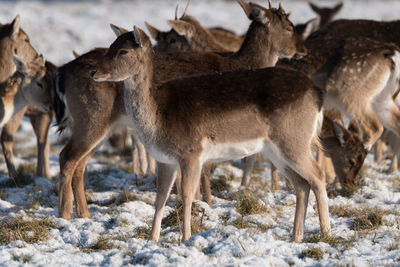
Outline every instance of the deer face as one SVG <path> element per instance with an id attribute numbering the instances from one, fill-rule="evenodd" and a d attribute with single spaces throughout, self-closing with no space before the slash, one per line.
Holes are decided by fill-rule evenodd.
<path id="1" fill-rule="evenodd" d="M 23 81 L 20 90 L 22 90 L 23 96 L 29 103 L 38 107 L 44 112 L 48 112 L 52 108 L 52 104 L 51 89 L 46 81 L 46 70 L 44 58 L 41 56 L 37 57 L 32 63 L 25 64 L 22 60 L 15 56 L 14 57 L 14 61 L 18 72 L 23 75 Z"/>
<path id="2" fill-rule="evenodd" d="M 321 139 L 323 145 L 333 162 L 335 172 L 339 179 L 342 185 L 348 185 L 355 184 L 357 175 L 362 166 L 368 152 L 365 148 L 359 137 L 351 133 L 341 125 L 328 119 L 325 116 L 324 120 L 323 131 Z"/>
<path id="3" fill-rule="evenodd" d="M 163 32 L 146 22 L 145 23 L 145 24 L 149 31 L 151 35 L 157 42 L 157 44 L 153 47 L 154 51 L 161 52 L 174 52 L 187 51 L 191 51 L 191 49 L 190 45 L 185 37 L 180 35 L 173 29 L 167 32 Z"/>
<path id="4" fill-rule="evenodd" d="M 148 37 L 142 30 L 135 28 L 134 32 L 128 32 L 121 35 L 112 43 L 104 57 L 100 59 L 96 69 L 89 71 L 89 75 L 97 82 L 108 81 L 112 81 L 116 82 L 125 80 L 131 76 L 136 75 L 142 66 L 143 66 L 145 58 L 145 53 L 152 52 L 151 43 Z"/>
<path id="5" fill-rule="evenodd" d="M 3 65 L 4 71 L 2 71 L 3 80 L 7 78 L 7 74 L 9 77 L 14 71 L 14 63 L 12 58 L 14 54 L 18 56 L 20 60 L 28 63 L 34 61 L 38 56 L 38 55 L 34 48 L 31 46 L 28 35 L 20 28 L 20 19 L 18 15 L 11 23 L 0 27 L 0 48 L 2 52 L 0 58 L 0 63 Z"/>

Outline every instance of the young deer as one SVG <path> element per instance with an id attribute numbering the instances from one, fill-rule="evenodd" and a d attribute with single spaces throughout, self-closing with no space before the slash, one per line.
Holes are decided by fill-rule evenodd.
<path id="1" fill-rule="evenodd" d="M 191 207 L 194 194 L 199 183 L 202 164 L 210 160 L 217 161 L 235 159 L 261 152 L 270 158 L 292 181 L 297 193 L 296 212 L 293 236 L 294 241 L 301 241 L 303 237 L 304 222 L 310 187 L 316 196 L 322 234 L 329 234 L 330 228 L 325 182 L 321 177 L 321 172 L 312 155 L 311 146 L 318 134 L 318 129 L 322 119 L 322 92 L 315 88 L 311 81 L 298 72 L 275 68 L 245 71 L 238 71 L 193 77 L 171 81 L 156 87 L 154 83 L 154 54 L 149 40 L 145 33 L 136 27 L 133 32 L 126 33 L 118 37 L 91 73 L 94 81 L 124 81 L 124 101 L 126 110 L 141 140 L 149 152 L 158 162 L 156 209 L 152 228 L 151 239 L 158 242 L 164 206 L 175 178 L 178 166 L 182 173 L 182 187 L 184 211 L 183 232 L 183 239 L 187 240 L 190 236 Z"/>

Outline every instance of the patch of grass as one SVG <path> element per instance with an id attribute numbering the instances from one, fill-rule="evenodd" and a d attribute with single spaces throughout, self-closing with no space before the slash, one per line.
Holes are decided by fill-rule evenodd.
<path id="1" fill-rule="evenodd" d="M 38 210 L 39 209 L 41 200 L 40 197 L 35 197 L 31 199 L 31 200 L 26 207 L 28 209 Z"/>
<path id="2" fill-rule="evenodd" d="M 245 193 L 239 194 L 239 195 L 237 199 L 236 208 L 237 212 L 244 216 L 248 215 L 255 214 L 263 213 L 267 211 L 266 207 L 262 204 L 260 202 L 258 198 L 254 196 L 249 193 Z"/>
<path id="3" fill-rule="evenodd" d="M 116 199 L 115 203 L 118 205 L 120 205 L 124 203 L 138 200 L 138 199 L 137 195 L 131 192 L 129 192 L 125 190 L 123 190 Z"/>
<path id="4" fill-rule="evenodd" d="M 0 243 L 5 244 L 18 240 L 21 240 L 31 244 L 47 240 L 49 237 L 49 233 L 50 229 L 55 229 L 59 227 L 48 219 L 38 219 L 26 220 L 21 217 L 17 217 L 1 222 L 0 227 Z"/>
<path id="5" fill-rule="evenodd" d="M 252 224 L 248 222 L 243 220 L 243 217 L 242 217 L 240 218 L 239 218 L 232 222 L 232 225 L 239 229 L 249 228 L 252 227 Z"/>
<path id="6" fill-rule="evenodd" d="M 145 227 L 141 226 L 143 227 L 138 227 L 134 230 L 136 230 L 135 236 L 133 237 L 143 239 L 148 239 L 150 238 L 151 230 L 149 227 Z"/>
<path id="7" fill-rule="evenodd" d="M 212 193 L 212 195 L 217 195 L 222 191 L 229 191 L 231 188 L 230 184 L 228 182 L 228 177 L 226 176 L 220 176 L 216 179 L 211 179 L 210 181 Z"/>
<path id="8" fill-rule="evenodd" d="M 115 248 L 111 243 L 112 239 L 111 237 L 107 236 L 100 236 L 95 244 L 91 246 L 88 248 L 84 248 L 81 250 L 85 253 L 91 253 L 97 251 L 109 250 Z"/>
<path id="9" fill-rule="evenodd" d="M 18 255 L 14 254 L 12 257 L 14 261 L 20 262 L 24 264 L 30 261 L 31 258 L 27 255 L 23 254 L 24 255 Z"/>
<path id="10" fill-rule="evenodd" d="M 162 226 L 165 227 L 182 227 L 183 221 L 183 205 L 181 201 L 177 201 L 176 208 L 167 216 L 162 220 Z M 191 234 L 193 235 L 202 230 L 204 230 L 203 223 L 204 214 L 204 210 L 198 206 L 192 205 L 191 210 Z"/>
<path id="11" fill-rule="evenodd" d="M 17 170 L 17 173 L 14 179 L 15 184 L 19 187 L 23 187 L 32 183 L 33 179 L 33 175 L 36 171 L 36 165 L 32 163 L 28 163 L 24 164 L 20 164 Z"/>
<path id="12" fill-rule="evenodd" d="M 306 258 L 304 257 L 312 258 L 317 260 L 321 260 L 323 257 L 324 252 L 323 252 L 321 248 L 319 248 L 309 247 L 309 248 L 303 251 L 299 256 L 301 258 Z"/>
<path id="13" fill-rule="evenodd" d="M 351 229 L 356 230 L 354 231 L 367 230 L 375 229 L 377 228 L 383 224 L 383 218 L 384 214 L 385 213 L 380 210 L 377 209 L 367 212 L 361 216 L 355 218 L 351 227 Z"/>
<path id="14" fill-rule="evenodd" d="M 324 235 L 316 234 L 312 236 L 305 242 L 314 243 L 323 242 L 328 244 L 333 247 L 340 248 L 344 250 L 346 250 L 350 248 L 356 240 L 356 235 L 351 236 L 349 239 L 345 239 L 341 237 L 338 237 L 330 235 Z"/>

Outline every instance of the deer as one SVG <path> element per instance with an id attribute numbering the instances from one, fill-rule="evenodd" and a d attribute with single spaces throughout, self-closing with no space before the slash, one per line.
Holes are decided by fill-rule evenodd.
<path id="1" fill-rule="evenodd" d="M 295 28 L 296 28 L 296 32 L 301 36 L 303 40 L 306 40 L 311 34 L 324 26 L 332 21 L 342 8 L 343 6 L 343 2 L 339 3 L 333 7 L 331 8 L 325 8 L 319 7 L 313 3 L 309 2 L 309 5 L 314 12 L 318 14 L 319 15 L 315 18 L 310 20 L 305 23 L 296 25 Z"/>
<path id="2" fill-rule="evenodd" d="M 13 74 L 16 69 L 13 58 L 13 54 L 16 54 L 20 60 L 25 62 L 28 64 L 34 62 L 39 56 L 34 48 L 30 44 L 28 35 L 20 28 L 20 17 L 18 14 L 11 23 L 2 25 L 0 27 L 0 47 L 2 52 L 0 58 L 0 82 L 4 82 Z M 37 175 L 50 178 L 48 160 L 48 154 L 49 146 L 47 140 L 47 132 L 51 119 L 48 112 L 42 112 L 33 106 L 29 106 L 31 120 L 38 142 L 38 158 Z M 24 113 L 23 109 L 8 121 L 4 126 L 2 131 L 1 142 L 3 148 L 3 152 L 6 160 L 8 171 L 10 177 L 15 177 L 16 173 L 13 161 L 13 142 L 12 137 L 18 128 L 19 123 L 14 121 L 20 120 Z M 42 86 L 49 86 L 49 83 L 37 82 Z"/>
<path id="3" fill-rule="evenodd" d="M 210 160 L 218 161 L 239 158 L 261 152 L 270 158 L 292 181 L 297 192 L 296 211 L 293 234 L 293 240 L 301 242 L 303 235 L 305 214 L 310 187 L 316 196 L 322 234 L 329 234 L 330 228 L 326 189 L 320 170 L 312 155 L 311 146 L 318 133 L 322 118 L 323 93 L 313 85 L 312 81 L 299 72 L 286 69 L 272 68 L 237 71 L 188 77 L 169 81 L 157 87 L 154 82 L 154 55 L 150 40 L 142 30 L 135 26 L 134 31 L 120 35 L 110 47 L 90 74 L 93 79 L 98 82 L 111 81 L 124 83 L 124 102 L 127 113 L 147 150 L 157 161 L 157 184 L 156 209 L 152 226 L 151 239 L 157 242 L 159 238 L 161 221 L 165 205 L 179 166 L 182 174 L 183 214 L 183 241 L 190 238 L 191 207 L 194 194 L 199 181 L 202 164 Z M 302 137 L 298 138 L 296 132 L 300 132 L 297 127 L 301 127 Z"/>
<path id="4" fill-rule="evenodd" d="M 69 125 L 72 133 L 71 138 L 60 154 L 59 197 L 59 207 L 58 212 L 60 217 L 69 219 L 72 212 L 72 195 L 74 195 L 77 217 L 89 217 L 84 191 L 83 180 L 83 172 L 91 152 L 108 134 L 109 130 L 115 126 L 118 120 L 122 120 L 126 113 L 123 109 L 115 108 L 122 104 L 123 85 L 110 83 L 98 84 L 93 82 L 88 75 L 91 66 L 96 63 L 96 58 L 106 51 L 105 49 L 96 49 L 59 68 L 56 75 L 56 101 L 55 110 L 58 124 L 61 130 Z M 267 9 L 256 4 L 241 2 L 248 17 L 253 19 L 241 50 L 231 55 L 221 55 L 209 52 L 197 53 L 156 53 L 156 83 L 159 84 L 172 79 L 202 73 L 210 73 L 218 71 L 246 68 L 250 65 L 256 68 L 267 66 L 273 66 L 279 57 L 293 57 L 296 53 L 304 54 L 305 50 L 299 37 L 295 34 L 292 23 L 288 20 L 281 7 L 277 9 Z M 113 33 L 120 34 L 125 30 L 112 25 Z M 111 94 L 105 94 L 101 91 L 108 87 Z M 285 45 L 270 44 L 278 41 Z M 274 18 L 269 24 L 268 18 Z M 259 15 L 253 17 L 252 12 Z M 287 29 L 284 35 L 282 29 Z"/>

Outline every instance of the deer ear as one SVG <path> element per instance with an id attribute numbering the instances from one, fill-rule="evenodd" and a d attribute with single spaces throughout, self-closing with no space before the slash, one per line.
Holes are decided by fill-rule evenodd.
<path id="1" fill-rule="evenodd" d="M 318 30 L 320 23 L 320 18 L 318 15 L 316 18 L 312 19 L 307 22 L 304 30 L 301 36 L 303 40 L 306 40 L 311 34 L 317 30 Z"/>
<path id="2" fill-rule="evenodd" d="M 342 8 L 343 6 L 343 2 L 342 2 L 338 4 L 333 8 L 333 13 L 335 14 L 339 12 Z"/>
<path id="3" fill-rule="evenodd" d="M 129 31 L 121 27 L 119 27 L 113 24 L 110 24 L 110 26 L 113 31 L 117 37 L 118 37 L 123 34 L 128 32 Z"/>
<path id="4" fill-rule="evenodd" d="M 158 36 L 160 32 L 161 31 L 149 24 L 150 23 L 145 22 L 145 24 L 150 33 L 150 35 L 154 38 L 152 39 L 158 40 Z"/>
<path id="5" fill-rule="evenodd" d="M 309 6 L 310 6 L 312 10 L 318 14 L 319 14 L 320 10 L 320 8 L 314 4 L 310 2 L 309 1 Z"/>
<path id="6" fill-rule="evenodd" d="M 348 140 L 349 140 L 350 136 L 350 135 L 346 129 L 341 125 L 334 121 L 333 122 L 333 126 L 335 134 L 337 138 L 337 139 L 342 147 L 345 147 Z"/>
<path id="7" fill-rule="evenodd" d="M 180 35 L 190 37 L 193 33 L 193 25 L 185 21 L 179 20 L 168 20 L 168 24 Z"/>
<path id="8" fill-rule="evenodd" d="M 74 49 L 72 52 L 72 53 L 75 58 L 76 58 L 80 57 L 80 53 L 79 55 Z"/>
<path id="9" fill-rule="evenodd" d="M 19 33 L 20 29 L 20 17 L 18 14 L 14 19 L 11 24 L 11 39 L 15 40 L 17 37 Z"/>
<path id="10" fill-rule="evenodd" d="M 271 14 L 270 15 L 270 11 L 258 5 L 251 2 L 250 3 L 249 5 L 250 9 L 250 15 L 249 19 L 252 20 L 254 20 L 258 22 L 266 25 L 269 23 Z"/>

